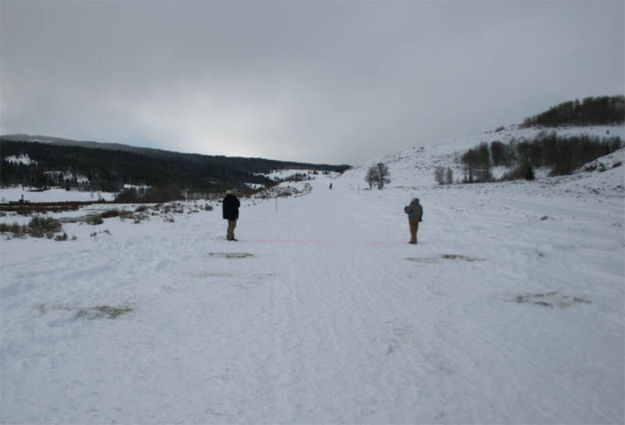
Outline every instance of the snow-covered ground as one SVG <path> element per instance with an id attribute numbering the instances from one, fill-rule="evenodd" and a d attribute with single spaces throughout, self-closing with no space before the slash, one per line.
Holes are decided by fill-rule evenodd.
<path id="1" fill-rule="evenodd" d="M 273 199 L 243 199 L 236 235 L 239 242 L 227 242 L 219 204 L 212 212 L 201 208 L 165 220 L 161 214 L 137 223 L 112 217 L 97 227 L 73 222 L 62 225 L 72 240 L 61 242 L 45 239 L 1 239 L 1 270 L 0 423 L 111 423 L 502 423 L 513 424 L 623 423 L 625 403 L 625 166 L 531 182 L 435 186 L 432 170 L 452 154 L 441 147 L 415 149 L 386 157 L 393 181 L 383 190 L 365 190 L 366 164 L 337 177 L 318 174 L 313 181 L 289 184 L 313 185 L 308 196 Z M 425 209 L 416 247 L 408 244 L 408 224 L 402 207 L 417 195 Z"/>
<path id="2" fill-rule="evenodd" d="M 101 198 L 107 201 L 111 201 L 115 199 L 115 193 L 105 192 L 74 191 L 70 191 L 60 188 L 53 188 L 41 191 L 33 188 L 11 187 L 13 188 L 0 188 L 0 203 L 16 202 L 22 200 L 29 202 L 63 202 L 67 201 L 82 202 L 99 201 Z"/>

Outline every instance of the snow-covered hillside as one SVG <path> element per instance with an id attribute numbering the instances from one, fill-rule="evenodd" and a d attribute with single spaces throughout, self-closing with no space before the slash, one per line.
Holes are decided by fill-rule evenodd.
<path id="1" fill-rule="evenodd" d="M 436 164 L 447 166 L 456 153 L 482 141 L 482 136 L 425 148 L 417 148 L 376 160 L 388 163 L 392 181 L 385 190 L 369 190 L 364 180 L 368 163 L 339 176 L 316 175 L 313 181 L 294 183 L 308 195 L 277 199 L 243 198 L 236 242 L 227 242 L 219 204 L 212 211 L 190 204 L 140 220 L 109 218 L 97 227 L 77 222 L 62 225 L 71 239 L 62 243 L 46 239 L 1 239 L 1 270 L 0 423 L 525 423 L 529 424 L 596 423 L 622 424 L 625 420 L 625 189 L 625 165 L 558 178 L 524 182 L 437 186 L 432 174 Z M 425 211 L 416 246 L 408 244 L 408 224 L 402 208 L 415 196 L 420 198 Z M 9 214 L 1 222 L 18 220 Z"/>
<path id="2" fill-rule="evenodd" d="M 461 181 L 463 173 L 462 165 L 459 159 L 466 151 L 483 143 L 489 144 L 496 141 L 506 144 L 513 140 L 520 141 L 530 141 L 542 132 L 553 132 L 562 137 L 585 135 L 601 138 L 618 137 L 625 141 L 625 125 L 584 127 L 566 127 L 545 129 L 532 127 L 524 129 L 514 125 L 500 130 L 480 134 L 450 139 L 445 139 L 426 146 L 415 146 L 409 150 L 392 153 L 382 158 L 373 159 L 358 167 L 366 169 L 378 162 L 382 162 L 390 166 L 395 176 L 401 179 L 407 178 L 412 185 L 427 185 L 435 183 L 434 176 L 434 170 L 437 166 L 450 167 L 453 171 L 456 181 Z M 621 159 L 624 154 L 622 150 L 614 156 Z M 546 172 L 540 173 L 546 177 Z M 559 179 L 551 179 L 555 182 Z"/>

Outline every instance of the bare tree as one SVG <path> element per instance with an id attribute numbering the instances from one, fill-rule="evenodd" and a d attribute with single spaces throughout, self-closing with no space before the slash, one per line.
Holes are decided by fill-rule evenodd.
<path id="1" fill-rule="evenodd" d="M 453 184 L 453 172 L 451 168 L 449 166 L 446 171 L 446 183 L 449 184 Z"/>
<path id="2" fill-rule="evenodd" d="M 445 183 L 444 176 L 445 172 L 445 168 L 441 166 L 437 166 L 435 169 L 434 173 L 435 181 L 440 185 L 444 185 Z"/>
<path id="3" fill-rule="evenodd" d="M 367 175 L 365 179 L 369 185 L 371 189 L 374 183 L 378 186 L 378 189 L 382 189 L 386 183 L 390 183 L 390 173 L 388 168 L 384 163 L 379 163 L 369 168 Z"/>
<path id="4" fill-rule="evenodd" d="M 435 181 L 440 185 L 448 185 L 453 184 L 453 170 L 449 167 L 446 168 L 442 166 L 436 166 L 434 173 Z"/>
<path id="5" fill-rule="evenodd" d="M 377 165 L 378 173 L 378 189 L 383 189 L 384 185 L 391 182 L 390 177 L 390 172 L 388 168 L 389 167 L 382 163 L 378 163 Z"/>
<path id="6" fill-rule="evenodd" d="M 365 178 L 365 181 L 369 184 L 369 188 L 372 189 L 373 185 L 373 184 L 377 183 L 378 179 L 378 174 L 377 167 L 373 166 L 374 167 L 369 168 L 367 174 Z"/>

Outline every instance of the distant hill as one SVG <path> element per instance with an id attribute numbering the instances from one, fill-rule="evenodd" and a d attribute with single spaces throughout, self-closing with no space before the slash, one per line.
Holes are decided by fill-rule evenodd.
<path id="1" fill-rule="evenodd" d="M 117 192 L 126 184 L 169 188 L 200 193 L 220 192 L 227 188 L 247 189 L 247 184 L 265 185 L 272 182 L 265 175 L 275 170 L 290 169 L 301 169 L 334 172 L 342 172 L 348 169 L 349 165 L 336 165 L 289 162 L 265 159 L 200 155 L 145 148 L 140 148 L 118 144 L 106 144 L 87 141 L 76 141 L 42 136 L 9 135 L 0 137 L 0 186 L 22 185 L 41 187 L 59 186 L 74 189 L 111 192 Z"/>

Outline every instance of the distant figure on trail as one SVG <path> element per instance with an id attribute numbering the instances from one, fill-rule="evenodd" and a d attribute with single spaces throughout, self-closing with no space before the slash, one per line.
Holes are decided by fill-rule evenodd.
<path id="1" fill-rule="evenodd" d="M 422 220 L 423 213 L 423 209 L 420 203 L 418 198 L 414 198 L 408 206 L 405 206 L 404 211 L 408 216 L 409 226 L 411 238 L 409 244 L 417 244 L 417 233 L 419 224 Z"/>
<path id="2" fill-rule="evenodd" d="M 332 190 L 333 186 L 333 185 L 331 182 L 329 185 L 329 189 Z"/>
<path id="3" fill-rule="evenodd" d="M 236 226 L 236 222 L 239 216 L 240 201 L 235 195 L 233 190 L 228 190 L 225 197 L 224 197 L 222 206 L 223 210 L 223 218 L 228 220 L 227 233 L 227 241 L 236 241 L 234 234 L 234 230 Z"/>

